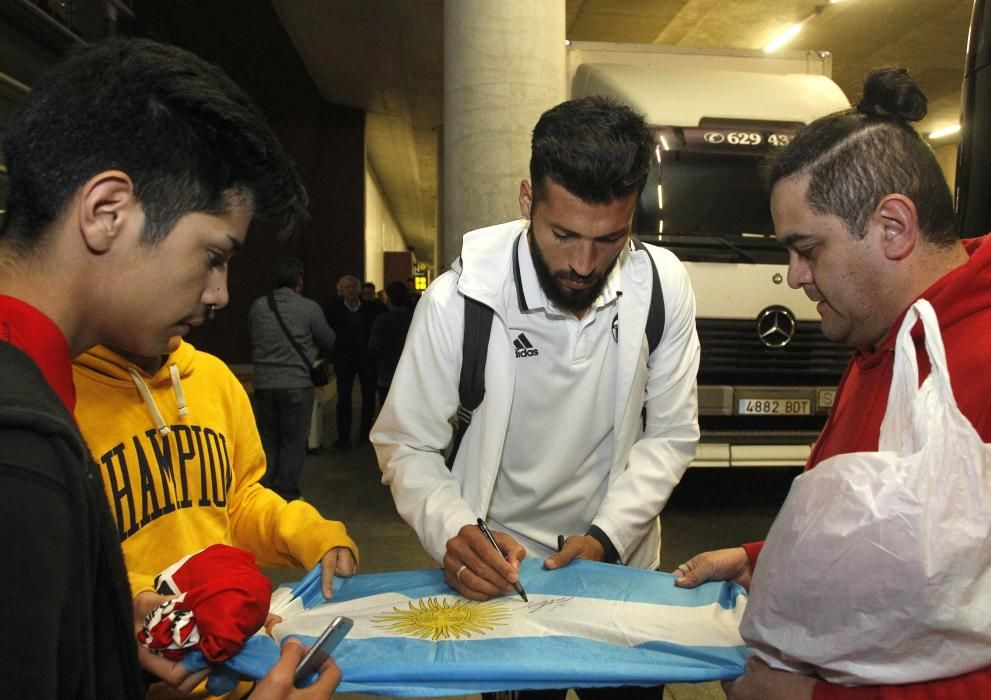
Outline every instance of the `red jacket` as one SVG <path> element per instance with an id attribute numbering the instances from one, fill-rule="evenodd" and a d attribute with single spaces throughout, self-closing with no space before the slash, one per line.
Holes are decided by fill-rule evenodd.
<path id="1" fill-rule="evenodd" d="M 991 238 L 990 234 L 980 238 L 965 240 L 964 245 L 971 257 L 969 262 L 945 275 L 920 296 L 931 302 L 939 318 L 954 395 L 961 410 L 986 442 L 991 442 L 991 289 Z M 838 454 L 877 450 L 880 427 L 886 410 L 894 359 L 895 340 L 903 319 L 899 316 L 884 342 L 873 352 L 858 351 L 851 360 L 839 385 L 831 414 L 810 456 L 806 469 L 811 469 L 824 460 Z M 816 684 L 814 700 L 968 700 L 991 697 L 991 671 L 990 667 L 943 680 L 902 685 L 847 688 L 821 681 Z M 930 366 L 924 349 L 921 324 L 914 331 L 920 369 L 920 380 L 929 374 Z M 762 542 L 745 545 L 752 567 L 756 565 Z"/>

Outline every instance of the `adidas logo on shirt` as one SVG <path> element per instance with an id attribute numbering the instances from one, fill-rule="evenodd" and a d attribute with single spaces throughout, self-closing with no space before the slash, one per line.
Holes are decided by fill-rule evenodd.
<path id="1" fill-rule="evenodd" d="M 537 356 L 539 354 L 539 350 L 533 346 L 524 333 L 520 333 L 513 342 L 516 349 L 515 354 L 517 358 Z"/>

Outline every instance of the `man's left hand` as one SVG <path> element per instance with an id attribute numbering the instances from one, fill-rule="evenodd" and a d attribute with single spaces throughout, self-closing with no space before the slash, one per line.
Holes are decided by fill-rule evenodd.
<path id="1" fill-rule="evenodd" d="M 333 579 L 335 575 L 346 578 L 352 576 L 356 572 L 357 566 L 353 554 L 348 547 L 333 547 L 321 558 L 321 572 L 322 592 L 325 600 L 331 600 L 333 593 Z"/>
<path id="2" fill-rule="evenodd" d="M 754 655 L 747 661 L 744 675 L 733 681 L 723 682 L 723 688 L 728 700 L 812 700 L 817 678 L 789 672 L 774 670 Z"/>
<path id="3" fill-rule="evenodd" d="M 575 559 L 582 559 L 594 561 L 603 561 L 605 557 L 605 552 L 601 543 L 590 535 L 575 535 L 566 539 L 560 552 L 544 560 L 544 567 L 549 570 L 559 569 L 567 565 Z"/>

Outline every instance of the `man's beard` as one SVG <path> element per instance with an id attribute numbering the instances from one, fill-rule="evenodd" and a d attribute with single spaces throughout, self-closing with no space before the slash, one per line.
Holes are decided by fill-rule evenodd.
<path id="1" fill-rule="evenodd" d="M 531 226 L 527 237 L 533 263 L 540 286 L 547 298 L 557 307 L 572 312 L 584 312 L 589 308 L 599 295 L 607 282 L 610 274 L 620 255 L 617 255 L 604 272 L 595 279 L 593 284 L 589 288 L 575 290 L 564 287 L 559 282 L 560 276 L 577 281 L 586 281 L 590 277 L 582 277 L 569 270 L 565 272 L 555 274 L 550 269 L 537 242 Z"/>

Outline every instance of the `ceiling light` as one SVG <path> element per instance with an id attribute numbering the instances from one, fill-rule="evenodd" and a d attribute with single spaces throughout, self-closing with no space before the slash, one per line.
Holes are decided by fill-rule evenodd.
<path id="1" fill-rule="evenodd" d="M 764 53 L 772 53 L 790 42 L 802 30 L 803 26 L 819 14 L 823 12 L 829 5 L 838 3 L 841 0 L 829 0 L 828 4 L 819 4 L 807 15 L 798 22 L 789 27 L 776 38 L 763 47 Z"/>
<path id="2" fill-rule="evenodd" d="M 930 139 L 937 139 L 954 134 L 958 133 L 962 127 L 958 124 L 956 124 L 951 126 L 931 132 L 928 137 Z"/>
<path id="3" fill-rule="evenodd" d="M 792 25 L 776 38 L 763 47 L 764 53 L 772 53 L 788 43 L 799 33 L 803 27 L 805 20 Z"/>

